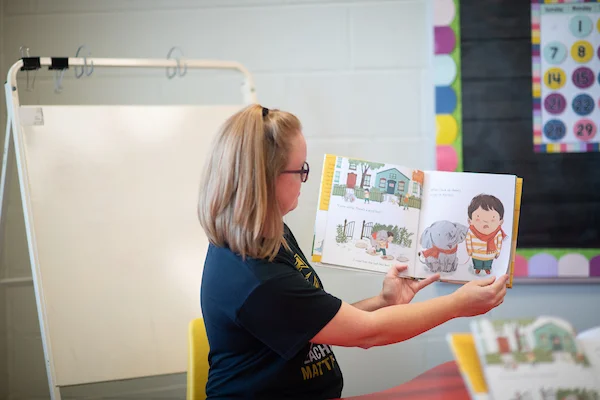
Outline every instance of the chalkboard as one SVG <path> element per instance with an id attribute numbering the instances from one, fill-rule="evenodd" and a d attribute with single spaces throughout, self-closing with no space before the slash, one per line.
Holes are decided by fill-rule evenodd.
<path id="1" fill-rule="evenodd" d="M 524 178 L 521 213 L 519 227 L 516 275 L 524 281 L 557 279 L 561 281 L 578 280 L 591 282 L 600 280 L 600 153 L 538 153 L 534 151 L 533 130 L 531 2 L 519 0 L 493 0 L 487 1 L 463 0 L 461 4 L 462 98 L 463 124 L 462 138 L 463 152 L 463 167 L 465 171 L 515 174 Z"/>

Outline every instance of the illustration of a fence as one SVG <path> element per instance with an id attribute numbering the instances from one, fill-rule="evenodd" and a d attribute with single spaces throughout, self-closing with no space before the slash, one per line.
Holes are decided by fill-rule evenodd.
<path id="1" fill-rule="evenodd" d="M 344 185 L 335 185 L 333 186 L 332 195 L 337 196 L 343 196 L 346 192 L 346 186 Z"/>
<path id="2" fill-rule="evenodd" d="M 346 186 L 347 185 L 335 184 L 332 189 L 332 196 L 345 196 L 348 192 L 353 193 L 356 198 L 362 200 L 364 199 L 364 189 L 357 186 L 352 189 L 348 190 Z M 383 200 L 383 192 L 379 189 L 375 187 L 369 188 L 370 193 L 369 200 L 372 201 L 381 203 Z"/>
<path id="3" fill-rule="evenodd" d="M 373 222 L 365 223 L 364 219 L 363 221 L 361 231 L 361 239 L 366 238 L 364 237 L 370 238 L 373 228 Z"/>
<path id="4" fill-rule="evenodd" d="M 420 209 L 421 207 L 421 199 L 416 197 L 409 197 L 409 199 L 408 206 L 414 208 Z"/>
<path id="5" fill-rule="evenodd" d="M 347 222 L 346 218 L 344 221 L 344 225 L 343 230 L 345 236 L 351 238 L 353 237 L 355 222 L 356 221 Z"/>

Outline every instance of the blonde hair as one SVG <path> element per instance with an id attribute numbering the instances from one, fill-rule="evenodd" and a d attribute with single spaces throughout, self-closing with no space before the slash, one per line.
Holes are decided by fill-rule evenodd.
<path id="1" fill-rule="evenodd" d="M 283 237 L 283 218 L 277 201 L 275 185 L 277 177 L 283 172 L 287 165 L 293 139 L 301 130 L 301 124 L 297 117 L 289 113 L 278 110 L 270 110 L 255 104 L 246 107 L 234 114 L 222 125 L 208 152 L 208 157 L 201 180 L 198 207 L 199 221 L 211 243 L 220 247 L 229 247 L 233 252 L 245 257 L 273 260 L 282 245 L 288 247 Z"/>

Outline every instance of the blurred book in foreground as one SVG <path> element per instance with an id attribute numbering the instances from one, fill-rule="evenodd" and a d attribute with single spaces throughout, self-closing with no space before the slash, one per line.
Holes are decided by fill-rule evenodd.
<path id="1" fill-rule="evenodd" d="M 450 333 L 447 337 L 450 348 L 470 394 L 472 399 L 509 400 L 562 400 L 600 400 L 600 327 L 576 334 L 570 322 L 550 315 L 526 319 L 507 319 L 499 320 L 484 318 L 475 319 L 471 324 L 471 333 Z"/>

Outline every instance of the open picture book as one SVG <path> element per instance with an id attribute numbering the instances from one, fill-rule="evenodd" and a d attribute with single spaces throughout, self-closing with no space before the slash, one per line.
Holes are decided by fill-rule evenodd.
<path id="1" fill-rule="evenodd" d="M 452 353 L 472 399 L 509 400 L 517 399 L 528 400 L 600 400 L 600 327 L 577 333 L 569 322 L 561 318 L 550 316 L 540 316 L 535 318 L 521 319 L 499 319 L 479 318 L 471 322 L 471 333 L 450 333 L 447 337 Z"/>
<path id="2" fill-rule="evenodd" d="M 391 164 L 326 154 L 324 158 L 313 242 L 312 261 L 323 265 L 385 273 L 395 264 L 406 264 L 407 268 L 402 275 L 421 280 L 435 273 L 440 273 L 442 281 L 461 283 L 490 276 L 510 275 L 508 286 L 512 285 L 522 187 L 522 179 L 514 175 L 435 171 L 424 171 Z"/>

